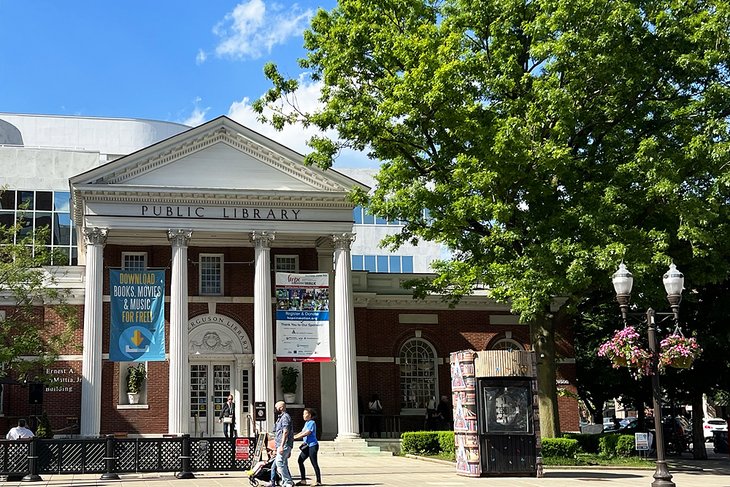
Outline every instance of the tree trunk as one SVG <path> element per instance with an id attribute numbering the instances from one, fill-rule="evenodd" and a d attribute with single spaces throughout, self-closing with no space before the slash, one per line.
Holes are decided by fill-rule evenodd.
<path id="1" fill-rule="evenodd" d="M 538 392 L 538 402 L 540 418 L 541 437 L 546 438 L 556 437 L 560 431 L 557 398 L 555 352 L 555 332 L 553 320 L 546 317 L 539 317 L 530 324 L 531 339 L 537 358 Z"/>
<path id="2" fill-rule="evenodd" d="M 702 393 L 696 389 L 691 393 L 692 413 L 692 450 L 694 459 L 707 459 L 703 426 L 703 408 Z"/>

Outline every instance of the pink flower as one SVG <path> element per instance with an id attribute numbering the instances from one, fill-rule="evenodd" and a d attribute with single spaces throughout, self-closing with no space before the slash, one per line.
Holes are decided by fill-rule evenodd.
<path id="1" fill-rule="evenodd" d="M 622 366 L 626 366 L 630 368 L 633 376 L 638 379 L 646 375 L 651 375 L 652 371 L 652 360 L 653 356 L 650 351 L 642 347 L 640 334 L 633 327 L 627 326 L 622 329 L 615 332 L 613 337 L 600 345 L 598 351 L 599 356 L 608 358 L 612 363 L 613 368 L 618 368 Z"/>
<path id="2" fill-rule="evenodd" d="M 692 362 L 701 355 L 702 349 L 696 341 L 695 337 L 686 338 L 680 333 L 675 332 L 661 341 L 660 346 L 659 363 L 661 370 L 668 366 L 675 366 L 682 360 L 681 366 L 687 367 L 687 362 Z"/>

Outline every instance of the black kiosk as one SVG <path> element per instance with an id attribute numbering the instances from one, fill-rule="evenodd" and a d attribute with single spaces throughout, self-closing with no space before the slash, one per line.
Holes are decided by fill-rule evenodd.
<path id="1" fill-rule="evenodd" d="M 537 398 L 536 362 L 534 352 L 518 351 L 465 351 L 451 353 L 452 386 L 453 394 L 457 473 L 468 476 L 528 475 L 534 476 L 539 474 L 539 420 Z"/>

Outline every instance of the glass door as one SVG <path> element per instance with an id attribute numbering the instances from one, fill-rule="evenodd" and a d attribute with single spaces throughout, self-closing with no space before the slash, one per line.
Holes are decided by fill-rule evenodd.
<path id="1" fill-rule="evenodd" d="M 229 394 L 233 392 L 231 388 L 231 376 L 233 368 L 231 364 L 207 362 L 209 363 L 195 363 L 190 365 L 190 378 L 191 394 L 190 399 L 191 409 L 190 413 L 192 422 L 191 433 L 195 436 L 223 436 L 223 425 L 218 420 L 223 405 L 226 401 Z M 237 429 L 241 426 L 237 424 Z"/>

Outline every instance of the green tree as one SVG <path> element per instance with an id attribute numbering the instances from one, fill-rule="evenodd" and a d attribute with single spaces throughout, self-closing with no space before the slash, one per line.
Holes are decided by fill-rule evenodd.
<path id="1" fill-rule="evenodd" d="M 41 243 L 49 241 L 49 228 L 41 228 L 32 233 L 24 234 L 25 221 L 21 219 L 15 226 L 0 226 L 0 299 L 4 305 L 5 315 L 0 321 L 0 378 L 7 377 L 21 382 L 40 381 L 53 386 L 53 378 L 46 375 L 45 370 L 71 342 L 79 321 L 77 308 L 67 304 L 67 294 L 55 286 L 54 267 L 49 266 L 52 260 L 52 252 Z M 35 238 L 36 246 L 32 246 Z"/>
<path id="2" fill-rule="evenodd" d="M 687 325 L 682 327 L 684 335 L 694 335 L 703 349 L 702 355 L 695 361 L 690 369 L 682 370 L 668 368 L 660 380 L 672 404 L 692 404 L 693 434 L 693 458 L 707 458 L 705 447 L 703 427 L 703 413 L 702 394 L 708 394 L 711 398 L 716 392 L 730 389 L 730 330 L 727 326 L 728 313 L 725 300 L 730 294 L 730 279 L 721 283 L 704 285 L 696 288 L 685 296 L 680 309 L 680 322 Z M 668 327 L 661 335 L 665 336 L 673 331 L 673 327 Z"/>
<path id="3" fill-rule="evenodd" d="M 495 299 L 506 302 L 530 324 L 532 343 L 539 356 L 539 401 L 543 436 L 554 436 L 558 430 L 555 385 L 555 334 L 571 325 L 578 303 L 588 292 L 611 287 L 607 277 L 626 257 L 639 285 L 645 276 L 661 275 L 672 258 L 697 283 L 727 276 L 728 209 L 729 17 L 728 0 L 701 1 L 569 0 L 393 0 L 382 2 L 341 0 L 332 11 L 319 10 L 305 34 L 306 57 L 299 65 L 322 85 L 320 109 L 306 113 L 294 101 L 299 81 L 285 78 L 272 63 L 264 69 L 273 86 L 253 107 L 276 127 L 298 122 L 337 132 L 338 138 L 312 137 L 306 161 L 327 168 L 342 147 L 365 151 L 381 164 L 375 191 L 370 195 L 355 193 L 352 198 L 378 216 L 405 221 L 402 231 L 383 242 L 390 247 L 422 239 L 443 243 L 453 250 L 452 259 L 433 264 L 438 277 L 417 287 L 418 293 L 443 292 L 455 300 L 479 286 L 487 286 Z"/>

